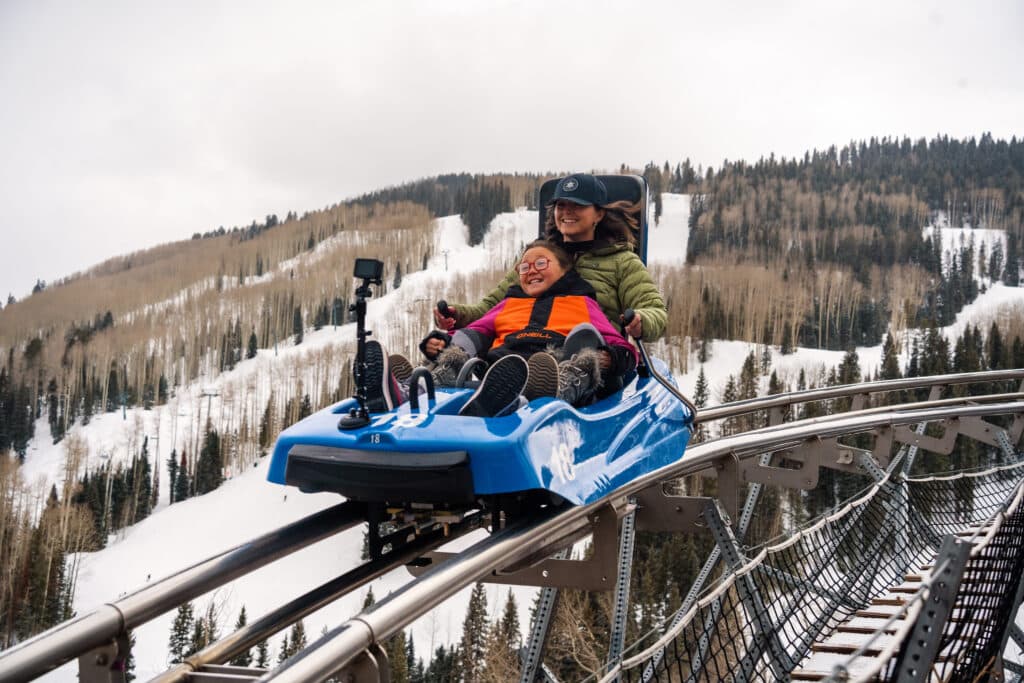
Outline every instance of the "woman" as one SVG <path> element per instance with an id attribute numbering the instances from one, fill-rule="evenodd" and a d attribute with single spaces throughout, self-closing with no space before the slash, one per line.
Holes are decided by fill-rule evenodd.
<path id="1" fill-rule="evenodd" d="M 545 237 L 567 250 L 573 258 L 576 271 L 595 288 L 597 300 L 609 320 L 620 321 L 623 312 L 631 307 L 637 315 L 624 330 L 628 335 L 652 342 L 664 333 L 667 321 L 667 309 L 657 287 L 643 263 L 634 251 L 637 205 L 627 201 L 608 202 L 607 190 L 601 180 L 590 174 L 574 174 L 561 179 L 546 210 Z M 435 320 L 441 329 L 460 328 L 479 318 L 505 296 L 505 292 L 519 279 L 513 269 L 497 287 L 476 304 L 449 304 L 450 318 L 435 310 Z"/>

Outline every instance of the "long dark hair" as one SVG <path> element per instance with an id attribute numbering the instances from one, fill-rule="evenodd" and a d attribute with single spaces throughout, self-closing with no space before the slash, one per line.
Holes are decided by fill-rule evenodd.
<path id="1" fill-rule="evenodd" d="M 602 241 L 614 244 L 626 244 L 631 248 L 635 247 L 637 240 L 636 233 L 639 229 L 639 222 L 638 218 L 641 208 L 640 203 L 627 200 L 620 200 L 608 204 L 597 206 L 605 211 L 605 215 L 595 228 L 595 241 Z M 554 217 L 554 209 L 555 203 L 551 202 L 545 206 L 545 222 L 544 226 L 546 239 L 557 244 L 564 244 L 564 238 L 557 228 Z"/>

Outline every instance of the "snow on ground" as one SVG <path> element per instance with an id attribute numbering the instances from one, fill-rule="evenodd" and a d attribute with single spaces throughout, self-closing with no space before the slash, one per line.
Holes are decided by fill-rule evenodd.
<path id="1" fill-rule="evenodd" d="M 308 495 L 266 482 L 267 458 L 251 470 L 237 473 L 215 492 L 172 505 L 167 504 L 168 478 L 163 462 L 171 450 L 190 443 L 209 414 L 224 410 L 220 393 L 226 385 L 255 383 L 264 393 L 276 368 L 290 359 L 354 339 L 354 324 L 308 332 L 300 346 L 282 343 L 238 364 L 233 370 L 179 387 L 169 403 L 149 411 L 138 409 L 96 415 L 88 426 L 76 425 L 70 431 L 88 443 L 90 470 L 109 459 L 123 460 L 140 451 L 143 436 L 150 436 L 149 452 L 161 466 L 161 503 L 154 514 L 135 526 L 118 532 L 103 551 L 82 556 L 75 602 L 76 614 L 82 615 L 214 555 L 341 501 L 341 497 L 326 494 Z M 437 249 L 428 270 L 406 275 L 400 288 L 368 301 L 367 324 L 384 339 L 396 316 L 413 316 L 421 311 L 424 292 L 443 292 L 451 273 L 476 271 L 493 262 L 509 262 L 537 232 L 537 213 L 523 209 L 496 217 L 482 246 L 468 247 L 466 227 L 457 215 L 437 220 Z M 329 580 L 359 564 L 363 528 L 355 528 L 265 567 L 194 603 L 196 613 L 203 613 L 211 600 L 220 605 L 222 632 L 227 632 L 244 604 L 251 621 L 303 591 Z M 471 586 L 420 620 L 412 628 L 417 652 L 426 659 L 437 646 L 458 640 Z M 30 444 L 22 474 L 43 492 L 63 479 L 64 443 L 53 446 L 46 419 L 38 421 L 36 436 Z M 144 679 L 166 670 L 167 641 L 175 614 L 173 610 L 136 630 L 136 674 Z M 304 619 L 310 641 L 359 612 L 367 591 L 366 587 Z M 369 584 L 379 600 L 412 577 L 402 568 Z M 514 586 L 523 633 L 528 629 L 529 609 L 536 589 Z M 487 586 L 492 614 L 499 615 L 506 599 L 509 586 Z M 48 675 L 44 680 L 63 681 L 76 679 L 76 665 L 71 663 Z M 481 531 L 451 546 L 455 550 L 485 536 Z M 276 658 L 283 633 L 271 641 L 271 655 Z M 296 586 L 294 594 L 281 589 Z"/>
<path id="2" fill-rule="evenodd" d="M 267 458 L 246 472 L 234 472 L 224 485 L 212 493 L 168 506 L 165 460 L 171 449 L 194 440 L 211 411 L 216 416 L 224 407 L 220 390 L 232 385 L 266 393 L 283 364 L 328 346 L 353 343 L 354 324 L 309 331 L 300 346 L 283 343 L 237 365 L 231 372 L 203 378 L 176 390 L 176 396 L 166 405 L 147 412 L 139 409 L 96 415 L 88 426 L 76 425 L 71 431 L 88 442 L 91 469 L 107 458 L 121 459 L 139 451 L 143 435 L 150 436 L 149 452 L 161 463 L 161 504 L 150 518 L 117 534 L 103 551 L 83 556 L 75 603 L 78 616 L 218 553 L 339 502 L 337 495 L 310 495 L 266 482 Z M 443 293 L 452 273 L 469 273 L 493 263 L 511 263 L 523 245 L 537 235 L 537 212 L 522 209 L 496 217 L 482 245 L 471 247 L 467 244 L 467 229 L 457 215 L 436 220 L 436 249 L 427 270 L 404 275 L 401 287 L 368 301 L 368 325 L 385 345 L 392 344 L 388 329 L 407 329 L 396 322 L 408 319 L 415 330 L 435 297 Z M 222 606 L 222 633 L 230 630 L 243 603 L 251 621 L 304 590 L 325 582 L 358 564 L 363 530 L 357 527 L 274 563 L 217 591 L 212 599 Z M 647 252 L 652 263 L 684 263 L 688 233 L 689 196 L 665 195 L 661 221 L 651 227 Z M 437 646 L 458 640 L 471 588 L 467 589 L 415 623 L 412 630 L 417 653 L 426 659 Z M 174 615 L 171 611 L 137 630 L 136 674 L 144 680 L 166 669 L 167 642 Z M 52 445 L 45 419 L 39 421 L 23 470 L 29 482 L 60 482 L 65 444 Z M 711 404 L 718 403 L 728 375 L 737 375 L 751 349 L 760 357 L 761 349 L 741 341 L 715 341 L 705 371 L 711 387 Z M 810 381 L 842 362 L 842 352 L 801 349 L 785 357 L 772 350 L 772 366 L 793 389 L 801 367 Z M 1024 306 L 1024 290 L 995 285 L 962 312 L 948 332 L 954 335 L 969 319 L 974 325 L 1000 305 Z M 364 588 L 304 619 L 309 641 L 359 612 L 366 592 Z M 411 579 L 403 568 L 371 583 L 378 600 Z M 527 633 L 530 607 L 535 588 L 515 588 L 523 634 Z M 881 346 L 858 349 L 863 373 L 871 373 L 881 362 Z M 487 586 L 492 617 L 499 615 L 509 587 Z M 692 361 L 688 372 L 677 379 L 684 392 L 692 396 L 700 366 Z M 46 677 L 49 681 L 75 680 L 76 670 L 73 662 Z M 204 613 L 211 596 L 196 600 L 195 612 Z M 271 656 L 276 658 L 283 633 L 271 641 Z"/>
<path id="3" fill-rule="evenodd" d="M 954 253 L 973 244 L 975 257 L 974 272 L 978 282 L 987 286 L 992 284 L 991 277 L 980 278 L 978 274 L 988 269 L 988 261 L 997 245 L 1004 257 L 1007 251 L 1007 240 L 1005 230 L 982 228 L 977 228 L 970 226 L 953 227 L 949 225 L 947 215 L 943 212 L 939 212 L 934 224 L 924 227 L 924 234 L 934 236 L 938 234 L 942 244 L 942 265 L 944 269 L 949 267 Z"/>
<path id="4" fill-rule="evenodd" d="M 647 260 L 649 264 L 684 265 L 689 235 L 688 223 L 690 211 L 690 195 L 662 194 L 662 214 L 658 222 L 650 221 L 648 230 L 647 247 Z"/>

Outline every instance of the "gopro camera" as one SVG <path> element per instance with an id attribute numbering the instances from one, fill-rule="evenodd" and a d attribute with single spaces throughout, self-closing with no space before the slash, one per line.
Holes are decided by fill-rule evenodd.
<path id="1" fill-rule="evenodd" d="M 361 258 L 356 258 L 354 268 L 354 277 L 373 282 L 380 283 L 382 279 L 384 265 L 383 262 L 375 259 Z"/>

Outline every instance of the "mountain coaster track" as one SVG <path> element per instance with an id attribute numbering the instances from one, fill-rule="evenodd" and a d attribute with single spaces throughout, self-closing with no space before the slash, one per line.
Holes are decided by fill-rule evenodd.
<path id="1" fill-rule="evenodd" d="M 918 449 L 949 454 L 959 435 L 998 450 L 1007 462 L 1015 461 L 1024 428 L 1024 395 L 1017 393 L 938 399 L 944 388 L 961 384 L 1024 383 L 1024 369 L 883 381 L 789 393 L 719 406 L 700 412 L 699 424 L 765 412 L 770 426 L 690 446 L 683 459 L 629 483 L 598 502 L 580 507 L 542 509 L 534 517 L 509 521 L 502 529 L 457 555 L 431 553 L 437 546 L 484 525 L 489 515 L 473 510 L 458 522 L 419 533 L 378 560 L 368 562 L 307 593 L 220 640 L 153 680 L 161 681 L 262 679 L 284 681 L 337 680 L 390 680 L 381 643 L 460 590 L 478 580 L 541 586 L 547 591 L 569 586 L 612 591 L 620 574 L 629 571 L 630 558 L 617 557 L 619 526 L 633 516 L 638 530 L 688 532 L 714 527 L 712 510 L 719 510 L 722 523 L 715 533 L 719 548 L 736 550 L 735 562 L 743 563 L 743 550 L 731 536 L 730 519 L 744 529 L 754 505 L 749 496 L 741 518 L 740 492 L 749 483 L 754 500 L 761 483 L 808 490 L 817 484 L 820 468 L 872 475 L 878 483 L 886 480 L 886 469 L 912 458 Z M 0 682 L 31 679 L 78 657 L 80 681 L 122 681 L 112 664 L 126 658 L 128 630 L 281 557 L 365 521 L 365 505 L 344 502 L 230 550 L 39 635 L 0 654 Z M 219 666 L 251 646 L 388 571 L 413 561 L 421 576 L 354 618 L 341 624 L 271 672 Z M 792 663 L 777 645 L 744 653 L 747 668 L 735 680 L 769 680 L 762 671 L 780 673 L 780 662 Z M 699 472 L 718 478 L 718 499 L 665 495 L 662 484 Z M 783 423 L 783 418 L 795 404 L 850 398 L 851 412 Z M 873 396 L 928 389 L 929 401 L 864 409 Z M 596 554 L 589 560 L 554 559 L 556 553 L 593 532 Z M 765 614 L 749 608 L 758 601 L 756 584 L 747 582 L 741 590 L 748 620 L 763 620 Z M 632 677 L 621 654 L 609 666 L 605 680 Z M 840 438 L 862 433 L 875 439 L 871 450 L 845 445 Z M 1010 625 L 1021 597 L 1019 589 L 1009 599 Z M 1007 626 L 995 639 L 1017 638 L 1020 630 Z M 942 437 L 924 433 L 925 424 L 942 425 Z M 661 679 L 651 662 L 641 680 Z M 1003 416 L 1010 424 L 1005 429 L 983 418 Z M 539 667 L 523 672 L 526 681 L 545 674 Z M 697 669 L 687 670 L 690 680 L 708 680 Z M 1018 666 L 1006 661 L 1006 671 L 1015 672 Z M 543 652 L 543 632 L 536 649 Z M 700 665 L 701 656 L 685 666 Z M 628 595 L 617 600 L 626 608 Z"/>

